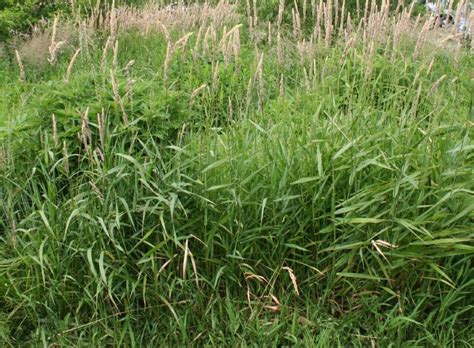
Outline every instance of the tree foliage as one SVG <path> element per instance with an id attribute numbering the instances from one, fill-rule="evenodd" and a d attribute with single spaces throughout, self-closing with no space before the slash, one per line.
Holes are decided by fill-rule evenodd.
<path id="1" fill-rule="evenodd" d="M 0 0 L 0 41 L 3 41 L 15 33 L 28 31 L 31 27 L 41 19 L 47 17 L 56 11 L 67 8 L 67 1 L 63 0 L 52 0 L 48 1 L 40 0 L 26 0 L 22 1 L 14 0 Z"/>

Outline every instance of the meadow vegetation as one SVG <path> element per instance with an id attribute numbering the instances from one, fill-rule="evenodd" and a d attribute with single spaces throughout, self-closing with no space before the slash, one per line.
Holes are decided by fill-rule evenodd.
<path id="1" fill-rule="evenodd" d="M 0 343 L 5 346 L 156 346 L 160 345 L 265 346 L 472 346 L 474 342 L 474 225 L 473 60 L 471 39 L 448 29 L 435 29 L 432 17 L 414 14 L 414 7 L 383 2 L 307 1 L 249 1 L 125 6 L 78 7 L 35 27 L 27 38 L 11 38 L 0 63 Z"/>

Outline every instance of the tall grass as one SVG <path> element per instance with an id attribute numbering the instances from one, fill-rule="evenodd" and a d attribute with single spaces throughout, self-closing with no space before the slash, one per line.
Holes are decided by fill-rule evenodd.
<path id="1" fill-rule="evenodd" d="M 454 45 L 439 47 L 439 40 L 432 40 L 423 18 L 415 20 L 407 8 L 392 14 L 389 2 L 362 10 L 361 22 L 342 14 L 341 3 L 308 1 L 305 8 L 281 2 L 280 10 L 265 19 L 265 4 L 250 3 L 229 8 L 226 18 L 209 16 L 204 23 L 182 22 L 167 11 L 171 25 L 139 25 L 147 15 L 164 16 L 157 7 L 108 13 L 87 36 L 81 30 L 57 53 L 55 65 L 22 60 L 23 75 L 15 61 L 1 63 L 0 172 L 1 184 L 0 339 L 4 345 L 96 345 L 139 346 L 168 345 L 441 346 L 469 346 L 473 344 L 473 173 L 471 56 L 458 35 Z"/>

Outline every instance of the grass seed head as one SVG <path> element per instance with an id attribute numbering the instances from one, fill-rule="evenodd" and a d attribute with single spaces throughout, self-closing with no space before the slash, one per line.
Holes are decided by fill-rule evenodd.
<path id="1" fill-rule="evenodd" d="M 68 83 L 69 79 L 71 74 L 72 68 L 74 65 L 81 50 L 82 49 L 78 48 L 73 55 L 68 65 L 64 81 L 66 82 L 64 83 Z"/>
<path id="2" fill-rule="evenodd" d="M 20 82 L 25 82 L 26 80 L 25 70 L 22 61 L 20 54 L 17 49 L 16 51 L 15 49 L 15 53 L 17 64 L 19 68 L 19 78 Z"/>

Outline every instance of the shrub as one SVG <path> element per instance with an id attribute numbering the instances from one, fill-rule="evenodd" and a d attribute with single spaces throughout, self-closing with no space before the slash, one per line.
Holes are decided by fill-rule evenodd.
<path id="1" fill-rule="evenodd" d="M 63 0 L 42 1 L 38 0 L 26 0 L 20 3 L 18 1 L 10 0 L 0 0 L 0 41 L 4 41 L 14 33 L 27 31 L 32 25 L 36 23 L 42 18 L 50 16 L 53 12 L 65 7 L 67 2 Z"/>

